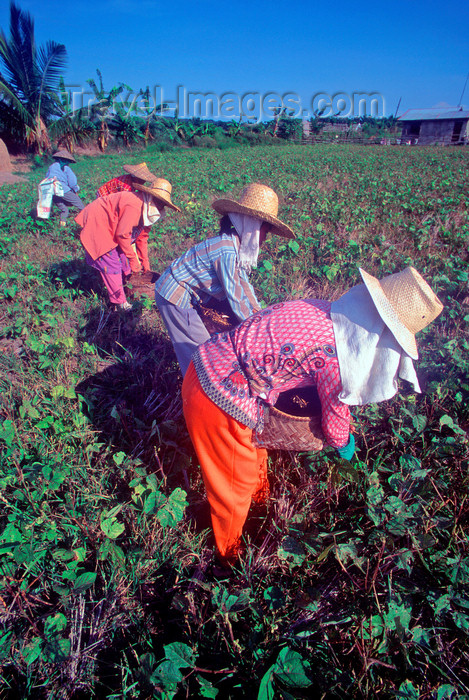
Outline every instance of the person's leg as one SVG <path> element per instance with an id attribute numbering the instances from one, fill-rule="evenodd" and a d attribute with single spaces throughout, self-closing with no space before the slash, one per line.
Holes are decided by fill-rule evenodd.
<path id="1" fill-rule="evenodd" d="M 85 206 L 83 202 L 77 194 L 71 191 L 69 191 L 63 195 L 59 197 L 59 196 L 54 195 L 53 199 L 53 203 L 58 207 L 60 214 L 60 221 L 65 222 L 68 217 L 69 213 L 69 207 L 74 207 L 81 211 Z"/>
<path id="2" fill-rule="evenodd" d="M 69 214 L 69 209 L 65 200 L 64 197 L 60 197 L 53 195 L 53 202 L 57 207 L 59 211 L 60 215 L 60 222 L 64 224 Z"/>
<path id="3" fill-rule="evenodd" d="M 252 430 L 241 424 L 222 410 L 207 397 L 200 384 L 193 363 L 190 363 L 183 382 L 182 393 L 184 414 L 189 433 L 199 460 L 211 510 L 212 523 L 217 549 L 222 558 L 232 561 L 236 559 L 240 539 L 253 495 L 258 488 L 267 460 L 267 450 L 256 448 L 251 441 Z"/>
<path id="4" fill-rule="evenodd" d="M 198 314 L 194 309 L 183 309 L 169 302 L 155 291 L 155 300 L 172 342 L 177 359 L 180 366 L 183 377 L 187 371 L 192 355 L 198 346 L 210 338 L 209 334 Z"/>
<path id="5" fill-rule="evenodd" d="M 101 276 L 109 295 L 109 301 L 114 304 L 124 304 L 127 302 L 123 286 L 122 273 L 113 274 L 102 270 L 99 270 Z"/>

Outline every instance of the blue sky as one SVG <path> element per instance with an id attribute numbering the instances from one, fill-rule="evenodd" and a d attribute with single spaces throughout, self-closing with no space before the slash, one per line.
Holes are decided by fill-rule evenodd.
<path id="1" fill-rule="evenodd" d="M 22 0 L 17 4 L 34 16 L 37 44 L 50 39 L 65 44 L 69 58 L 64 78 L 67 84 L 87 88 L 86 78 L 96 78 L 96 68 L 101 69 L 106 89 L 121 81 L 136 91 L 140 88 L 162 86 L 164 100 L 175 100 L 178 84 L 188 91 L 263 95 L 269 92 L 298 95 L 302 110 L 310 111 L 314 95 L 351 95 L 355 93 L 378 93 L 384 99 L 376 105 L 387 115 L 394 114 L 400 99 L 399 115 L 409 108 L 431 107 L 441 103 L 457 105 L 469 70 L 469 3 L 451 0 L 445 2 L 397 0 L 391 4 L 367 0 L 322 2 L 292 0 L 281 5 L 264 1 L 228 3 L 212 0 L 164 2 L 149 0 L 78 0 L 73 3 L 62 0 Z M 0 7 L 0 27 L 9 37 L 9 2 L 4 0 Z M 469 83 L 462 103 L 469 104 Z"/>

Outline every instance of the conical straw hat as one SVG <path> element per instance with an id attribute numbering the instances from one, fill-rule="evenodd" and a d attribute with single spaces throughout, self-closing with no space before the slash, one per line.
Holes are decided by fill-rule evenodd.
<path id="1" fill-rule="evenodd" d="M 54 159 L 55 158 L 60 158 L 65 160 L 69 160 L 71 162 L 76 163 L 75 159 L 70 152 L 64 149 L 60 150 L 59 150 L 53 154 Z"/>
<path id="2" fill-rule="evenodd" d="M 440 314 L 444 307 L 429 285 L 413 267 L 407 267 L 401 272 L 392 274 L 380 280 L 359 268 L 363 280 L 381 317 L 405 352 L 413 359 L 418 359 L 418 353 L 415 334 L 427 326 Z"/>
<path id="3" fill-rule="evenodd" d="M 152 173 L 148 168 L 145 162 L 138 164 L 124 164 L 123 167 L 124 171 L 137 178 L 142 180 L 151 182 L 157 179 L 157 176 Z"/>
<path id="4" fill-rule="evenodd" d="M 251 183 L 244 188 L 238 201 L 226 198 L 216 200 L 212 203 L 212 207 L 219 213 L 224 215 L 231 212 L 251 215 L 269 223 L 272 225 L 272 232 L 281 236 L 294 239 L 295 235 L 291 228 L 277 218 L 278 210 L 278 196 L 273 190 L 265 185 L 258 183 Z"/>
<path id="5" fill-rule="evenodd" d="M 168 206 L 177 211 L 181 211 L 171 200 L 172 185 L 168 181 L 162 178 L 157 178 L 148 186 L 134 183 L 134 188 L 150 194 L 165 205 Z"/>

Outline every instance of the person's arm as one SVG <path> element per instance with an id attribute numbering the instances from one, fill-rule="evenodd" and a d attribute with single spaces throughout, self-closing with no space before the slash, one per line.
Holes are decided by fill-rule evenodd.
<path id="1" fill-rule="evenodd" d="M 339 365 L 329 364 L 324 369 L 317 373 L 317 388 L 319 397 L 321 402 L 322 428 L 325 439 L 327 443 L 338 450 L 346 447 L 350 440 L 350 412 L 349 407 L 337 399 L 342 388 L 340 377 Z"/>
<path id="2" fill-rule="evenodd" d="M 245 320 L 255 313 L 261 308 L 252 286 L 249 282 L 246 273 L 238 267 L 236 254 L 226 253 L 217 258 L 214 262 L 214 268 L 221 285 L 225 292 L 226 297 L 236 317 L 241 321 Z"/>
<path id="3" fill-rule="evenodd" d="M 138 236 L 135 242 L 138 258 L 142 265 L 144 272 L 150 272 L 150 265 L 148 253 L 148 249 L 149 227 L 144 227 L 140 234 Z"/>
<path id="4" fill-rule="evenodd" d="M 76 176 L 70 167 L 66 166 L 64 170 L 67 176 L 67 180 L 69 188 L 74 192 L 78 192 L 80 188 L 79 188 Z"/>
<path id="5" fill-rule="evenodd" d="M 119 217 L 115 233 L 115 237 L 116 241 L 128 259 L 132 272 L 140 272 L 142 268 L 139 260 L 132 246 L 131 234 L 133 227 L 139 224 L 142 212 L 143 202 L 136 196 L 130 199 L 126 198 L 121 200 L 118 212 Z"/>

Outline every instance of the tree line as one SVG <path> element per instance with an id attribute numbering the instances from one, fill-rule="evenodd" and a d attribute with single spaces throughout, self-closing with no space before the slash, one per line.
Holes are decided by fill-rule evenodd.
<path id="1" fill-rule="evenodd" d="M 62 74 L 67 64 L 67 51 L 63 44 L 51 40 L 37 48 L 34 33 L 34 21 L 29 13 L 22 11 L 13 0 L 10 5 L 10 32 L 8 36 L 0 29 L 0 136 L 10 149 L 41 154 L 51 152 L 53 142 L 56 147 L 64 147 L 73 153 L 76 147 L 94 142 L 103 153 L 113 143 L 127 147 L 134 145 L 146 146 L 152 141 L 163 147 L 171 144 L 222 148 L 231 142 L 254 143 L 279 139 L 290 140 L 302 139 L 304 123 L 285 108 L 276 109 L 273 120 L 253 124 L 242 120 L 218 121 L 198 118 L 182 119 L 176 112 L 170 115 L 166 104 L 152 106 L 149 87 L 138 91 L 139 110 L 125 95 L 135 94 L 127 84 L 119 83 L 109 90 L 105 88 L 101 72 L 97 69 L 97 80 L 91 78 L 86 81 L 92 90 L 93 98 L 89 106 L 74 109 L 71 92 L 67 92 Z M 360 118 L 362 133 L 374 135 L 392 127 L 394 118 L 376 119 Z M 310 121 L 310 131 L 317 134 L 328 122 L 345 121 L 351 124 L 358 120 L 341 120 L 333 117 L 323 118 L 315 116 Z"/>

